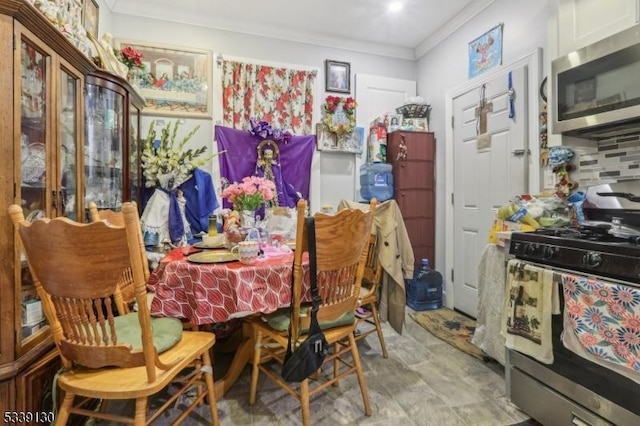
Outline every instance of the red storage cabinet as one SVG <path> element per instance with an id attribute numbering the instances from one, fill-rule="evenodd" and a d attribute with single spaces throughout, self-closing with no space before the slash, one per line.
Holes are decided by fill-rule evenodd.
<path id="1" fill-rule="evenodd" d="M 395 188 L 394 197 L 401 211 L 413 250 L 416 264 L 420 264 L 420 259 L 427 258 L 431 265 L 435 265 L 435 166 L 436 142 L 433 132 L 418 132 L 396 131 L 388 134 L 387 143 L 387 161 L 393 165 L 393 171 Z M 406 151 L 406 158 L 398 155 Z"/>

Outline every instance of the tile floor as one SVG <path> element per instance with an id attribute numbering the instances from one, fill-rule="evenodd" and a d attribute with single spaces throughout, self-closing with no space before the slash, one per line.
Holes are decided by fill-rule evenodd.
<path id="1" fill-rule="evenodd" d="M 364 416 L 361 396 L 355 375 L 342 380 L 338 387 L 331 387 L 311 399 L 311 421 L 313 425 L 363 425 L 442 426 L 453 425 L 493 426 L 510 425 L 525 420 L 529 417 L 508 401 L 505 392 L 502 366 L 495 362 L 484 363 L 441 341 L 417 324 L 408 314 L 403 334 L 399 335 L 385 323 L 384 330 L 389 355 L 387 359 L 382 358 L 376 335 L 372 334 L 360 342 L 359 347 L 367 381 L 373 413 L 371 417 Z M 253 407 L 248 404 L 250 367 L 247 367 L 238 381 L 218 403 L 221 425 L 299 425 L 301 421 L 300 409 L 296 400 L 277 387 L 265 376 L 261 374 L 257 402 Z M 200 407 L 184 424 L 189 425 L 202 425 L 209 424 L 204 407 Z M 218 354 L 216 358 L 216 374 L 222 374 L 230 355 Z M 176 409 L 166 417 L 158 420 L 153 425 L 168 425 Z"/>

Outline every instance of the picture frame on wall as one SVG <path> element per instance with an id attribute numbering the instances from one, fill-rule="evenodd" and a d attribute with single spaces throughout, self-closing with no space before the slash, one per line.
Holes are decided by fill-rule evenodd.
<path id="1" fill-rule="evenodd" d="M 98 39 L 99 21 L 99 6 L 96 0 L 84 0 L 84 14 L 83 25 L 85 29 L 94 39 Z"/>
<path id="2" fill-rule="evenodd" d="M 319 122 L 316 126 L 316 145 L 318 151 L 335 150 L 338 148 L 336 134 L 330 131 L 327 126 Z"/>
<path id="3" fill-rule="evenodd" d="M 346 93 L 350 93 L 350 63 L 331 60 L 325 60 L 325 89 L 327 92 Z"/>
<path id="4" fill-rule="evenodd" d="M 160 45 L 141 41 L 118 39 L 119 48 L 130 47 L 142 54 L 142 62 L 145 67 L 145 72 L 134 76 L 134 81 L 129 81 L 145 99 L 147 104 L 141 113 L 149 115 L 199 118 L 212 118 L 212 53 L 207 50 L 176 46 Z"/>
<path id="5" fill-rule="evenodd" d="M 501 23 L 469 43 L 469 78 L 475 77 L 502 64 L 503 32 L 503 24 Z"/>
<path id="6" fill-rule="evenodd" d="M 356 127 L 353 132 L 347 134 L 340 140 L 338 140 L 336 133 L 330 131 L 324 123 L 318 123 L 316 126 L 316 143 L 318 151 L 360 154 L 363 152 L 365 143 L 364 131 L 364 127 Z"/>

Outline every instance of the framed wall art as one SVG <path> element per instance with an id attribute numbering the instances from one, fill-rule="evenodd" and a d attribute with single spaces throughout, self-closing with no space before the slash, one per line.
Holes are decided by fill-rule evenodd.
<path id="1" fill-rule="evenodd" d="M 212 96 L 211 91 L 212 67 L 211 52 L 207 50 L 196 49 L 185 47 L 158 45 L 140 41 L 124 40 L 117 40 L 121 48 L 129 46 L 142 53 L 142 60 L 145 69 L 144 73 L 136 75 L 131 83 L 147 101 L 142 113 L 148 115 L 202 118 L 212 118 Z"/>
<path id="2" fill-rule="evenodd" d="M 503 24 L 499 24 L 491 29 L 481 36 L 469 43 L 469 78 L 472 78 L 498 66 L 502 64 L 503 27 Z"/>
<path id="3" fill-rule="evenodd" d="M 319 151 L 332 150 L 337 150 L 337 141 L 336 134 L 330 131 L 327 126 L 319 122 L 316 126 L 316 146 Z"/>
<path id="4" fill-rule="evenodd" d="M 330 60 L 326 60 L 325 75 L 325 89 L 327 92 L 350 93 L 350 63 Z"/>
<path id="5" fill-rule="evenodd" d="M 84 0 L 84 16 L 83 25 L 86 31 L 92 36 L 96 39 L 98 38 L 99 22 L 99 6 L 96 0 Z"/>
<path id="6" fill-rule="evenodd" d="M 316 136 L 317 150 L 323 151 L 362 154 L 365 140 L 363 127 L 356 127 L 353 132 L 347 134 L 340 140 L 338 140 L 336 133 L 330 131 L 326 125 L 322 123 L 318 123 L 316 126 Z"/>

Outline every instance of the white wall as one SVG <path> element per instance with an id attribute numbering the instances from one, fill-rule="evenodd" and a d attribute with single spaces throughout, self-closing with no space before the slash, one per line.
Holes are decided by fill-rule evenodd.
<path id="1" fill-rule="evenodd" d="M 351 62 L 352 96 L 354 93 L 354 75 L 358 73 L 417 81 L 418 93 L 432 105 L 430 128 L 435 134 L 439 144 L 444 144 L 445 126 L 450 118 L 444 117 L 446 93 L 468 81 L 468 43 L 499 23 L 504 23 L 503 63 L 515 60 L 539 47 L 543 48 L 543 63 L 546 64 L 547 32 L 548 13 L 547 6 L 549 0 L 536 1 L 520 0 L 496 0 L 478 15 L 463 25 L 417 61 L 400 60 L 374 55 L 295 42 L 261 37 L 201 27 L 118 14 L 110 14 L 105 6 L 101 5 L 100 32 L 110 31 L 116 38 L 121 38 L 206 49 L 225 55 L 248 58 L 260 61 L 302 65 L 319 69 L 320 96 L 316 98 L 316 112 L 324 99 L 324 59 Z M 438 263 L 434 266 L 442 271 L 445 264 L 445 249 L 444 232 L 446 224 L 444 212 L 445 202 L 449 201 L 449 194 L 444 194 L 445 158 L 445 148 L 439 145 L 437 155 L 436 246 Z M 340 166 L 348 163 L 339 158 L 332 160 L 328 157 L 320 161 L 317 154 L 314 166 L 314 178 L 319 179 L 318 173 L 322 163 L 336 163 L 321 168 L 327 173 L 322 176 L 320 194 L 326 194 L 345 189 L 339 183 L 348 174 L 358 172 Z M 201 129 L 192 141 L 192 146 L 212 146 L 213 122 L 209 120 L 188 120 L 182 129 L 189 129 L 200 123 Z M 145 135 L 149 119 L 143 123 L 143 135 Z M 214 117 L 221 106 L 214 104 Z M 313 121 L 317 121 L 321 118 L 316 114 Z"/>
<path id="2" fill-rule="evenodd" d="M 445 227 L 447 226 L 445 216 L 445 203 L 450 201 L 450 195 L 445 193 L 445 150 L 443 146 L 446 126 L 450 121 L 450 117 L 444 117 L 446 93 L 468 81 L 468 43 L 498 24 L 503 22 L 503 63 L 514 61 L 539 47 L 544 49 L 547 45 L 547 1 L 509 0 L 496 0 L 482 12 L 464 25 L 429 52 L 418 61 L 418 73 L 417 84 L 418 94 L 427 100 L 432 106 L 430 128 L 435 134 L 437 141 L 436 174 L 436 268 L 444 272 L 445 262 Z"/>
<path id="3" fill-rule="evenodd" d="M 416 62 L 351 51 L 306 44 L 293 41 L 266 38 L 203 27 L 126 15 L 109 13 L 107 7 L 102 4 L 101 9 L 100 35 L 108 31 L 116 38 L 144 41 L 151 43 L 207 49 L 224 57 L 246 58 L 256 62 L 270 64 L 287 64 L 318 68 L 318 94 L 315 99 L 314 123 L 320 121 L 320 107 L 327 95 L 324 91 L 324 60 L 329 59 L 351 63 L 351 95 L 354 96 L 354 76 L 358 73 L 369 74 L 411 80 L 416 80 Z M 326 194 L 331 194 L 330 204 L 335 199 L 341 199 L 343 194 L 353 195 L 353 184 L 343 185 L 339 184 L 345 173 L 349 174 L 352 182 L 354 170 L 345 170 L 340 165 L 345 161 L 337 161 L 333 168 L 322 165 L 339 159 L 341 154 L 320 154 L 316 152 L 312 181 L 312 188 L 320 188 L 320 195 L 312 198 L 320 200 L 311 208 L 318 211 L 325 202 L 322 198 Z M 214 121 L 189 119 L 181 128 L 186 132 L 199 124 L 201 128 L 188 145 L 195 148 L 204 145 L 215 148 L 213 140 L 213 127 L 216 119 L 221 116 L 220 96 L 214 93 Z M 155 117 L 146 116 L 142 126 L 142 136 L 146 135 L 150 120 Z M 215 180 L 218 175 L 217 163 L 215 160 L 210 168 Z M 332 156 L 319 160 L 320 155 Z M 161 117 L 161 119 L 170 120 L 173 118 Z M 319 173 L 322 166 L 322 179 Z"/>

